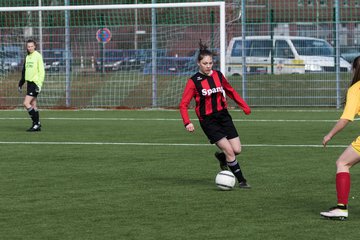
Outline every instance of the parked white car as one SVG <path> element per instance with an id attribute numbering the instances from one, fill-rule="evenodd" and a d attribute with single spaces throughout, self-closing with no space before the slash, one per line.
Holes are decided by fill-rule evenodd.
<path id="1" fill-rule="evenodd" d="M 304 37 L 282 36 L 273 36 L 272 40 L 270 36 L 248 36 L 245 41 L 246 65 L 246 72 L 256 74 L 266 74 L 270 73 L 279 74 L 302 74 L 308 72 L 312 73 L 321 72 L 335 72 L 335 56 L 333 47 L 326 41 L 322 39 Z M 226 54 L 226 75 L 242 75 L 242 37 L 234 37 L 230 42 Z M 340 72 L 347 72 L 351 71 L 351 64 L 340 57 Z"/>

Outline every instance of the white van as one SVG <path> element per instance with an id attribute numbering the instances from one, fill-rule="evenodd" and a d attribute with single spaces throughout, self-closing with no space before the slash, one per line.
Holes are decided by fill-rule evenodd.
<path id="1" fill-rule="evenodd" d="M 321 39 L 305 37 L 279 36 L 273 36 L 273 42 L 270 36 L 250 36 L 245 39 L 246 59 L 246 67 L 248 73 L 261 74 L 271 73 L 278 74 L 302 74 L 308 72 L 335 72 L 335 56 L 333 47 L 327 42 Z M 226 75 L 238 75 L 242 74 L 242 37 L 235 37 L 230 42 L 226 54 Z M 351 65 L 345 60 L 340 57 L 340 72 L 346 72 L 351 71 Z M 270 68 L 273 60 L 273 70 Z"/>

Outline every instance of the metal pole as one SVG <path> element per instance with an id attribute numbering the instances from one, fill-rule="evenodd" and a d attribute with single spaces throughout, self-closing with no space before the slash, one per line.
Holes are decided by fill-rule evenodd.
<path id="1" fill-rule="evenodd" d="M 246 0 L 242 0 L 241 6 L 241 10 L 242 14 L 241 13 L 242 33 L 242 96 L 246 101 L 246 86 L 247 81 L 246 76 L 247 76 L 246 61 L 246 38 Z"/>
<path id="2" fill-rule="evenodd" d="M 66 107 L 70 107 L 71 103 L 71 85 L 70 66 L 70 25 L 70 21 L 69 10 L 66 10 L 65 13 L 65 60 L 66 68 L 65 72 L 66 84 Z M 69 0 L 65 0 L 65 6 L 68 6 L 69 4 Z"/>
<path id="3" fill-rule="evenodd" d="M 271 32 L 270 32 L 272 47 L 270 53 L 271 57 L 270 55 L 271 65 L 271 73 L 273 76 L 274 72 L 274 56 L 273 58 L 274 54 L 274 38 L 273 40 L 274 32 L 274 10 L 272 9 L 270 9 L 270 16 Z"/>
<path id="4" fill-rule="evenodd" d="M 157 107 L 157 29 L 156 24 L 157 26 L 156 17 L 156 8 L 152 8 L 152 107 Z M 156 4 L 156 0 L 152 0 L 152 4 Z"/>
<path id="5" fill-rule="evenodd" d="M 98 44 L 100 44 L 100 48 L 101 64 L 101 73 L 104 74 L 105 72 L 105 43 L 102 42 Z M 105 27 L 105 24 L 104 15 L 102 12 L 100 15 L 100 28 L 102 32 Z"/>
<path id="6" fill-rule="evenodd" d="M 316 0 L 316 24 L 317 38 L 319 38 L 319 0 Z"/>
<path id="7" fill-rule="evenodd" d="M 137 50 L 138 48 L 138 35 L 137 37 L 138 31 L 138 9 L 136 8 L 134 9 L 135 19 L 134 34 L 134 49 Z M 135 4 L 139 3 L 138 2 L 138 0 L 135 0 Z"/>
<path id="8" fill-rule="evenodd" d="M 339 31 L 340 17 L 339 8 L 340 10 L 339 0 L 335 0 L 335 46 L 335 54 L 336 52 L 335 59 L 336 79 L 336 107 L 337 109 L 340 108 L 341 103 L 340 100 L 340 52 Z"/>
<path id="9" fill-rule="evenodd" d="M 39 50 L 42 55 L 43 52 L 43 40 L 42 25 L 42 11 L 37 12 L 39 13 Z M 42 4 L 41 2 L 43 1 L 39 0 L 38 3 L 38 4 L 40 8 Z"/>
<path id="10" fill-rule="evenodd" d="M 225 2 L 222 2 L 220 6 L 220 65 L 221 63 L 220 68 L 221 72 L 225 74 L 226 70 L 226 65 L 225 67 L 226 59 L 226 31 L 225 18 L 226 14 L 225 7 Z"/>
<path id="11" fill-rule="evenodd" d="M 118 9 L 125 9 L 148 8 L 164 8 L 199 7 L 205 7 L 220 6 L 225 2 L 215 1 L 217 2 L 187 2 L 174 4 L 172 3 L 160 3 L 155 5 L 153 4 L 136 4 L 138 5 L 130 4 L 116 4 L 94 5 L 83 5 L 61 6 L 47 6 L 37 7 L 39 6 L 33 7 L 0 7 L 0 12 L 6 12 L 39 11 L 49 11 L 80 10 L 78 9 L 85 10 L 95 10 Z"/>
<path id="12" fill-rule="evenodd" d="M 1 43 L 0 54 L 0 63 L 3 71 L 5 67 L 5 63 L 4 59 L 5 61 L 4 57 L 5 59 L 4 50 L 4 38 L 3 29 L 0 29 L 0 39 Z M 4 16 L 2 13 L 0 16 L 0 22 L 1 26 L 4 26 Z"/>
<path id="13" fill-rule="evenodd" d="M 214 13 L 213 9 L 210 13 L 210 25 L 211 23 L 210 27 L 211 25 L 210 29 L 211 27 L 210 34 L 210 49 L 214 49 L 214 24 L 215 20 Z"/>

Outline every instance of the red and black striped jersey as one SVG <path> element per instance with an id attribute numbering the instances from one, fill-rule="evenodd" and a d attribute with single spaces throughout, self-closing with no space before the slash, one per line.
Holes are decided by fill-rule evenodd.
<path id="1" fill-rule="evenodd" d="M 251 111 L 249 106 L 247 104 L 229 83 L 220 71 L 213 70 L 210 76 L 205 75 L 199 72 L 194 75 L 187 81 L 179 107 L 180 111 L 183 121 L 184 125 L 190 124 L 190 119 L 188 113 L 188 107 L 192 99 L 194 98 L 196 103 L 195 111 L 200 121 L 202 120 L 203 116 L 207 116 L 225 109 L 227 109 L 227 105 L 226 96 L 228 96 L 236 102 L 243 110 L 246 114 L 250 114 Z"/>

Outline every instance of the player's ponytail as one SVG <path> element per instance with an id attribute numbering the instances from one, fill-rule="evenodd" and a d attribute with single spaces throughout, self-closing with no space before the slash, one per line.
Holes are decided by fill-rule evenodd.
<path id="1" fill-rule="evenodd" d="M 202 41 L 200 38 L 199 45 L 199 53 L 197 59 L 199 63 L 205 56 L 212 56 L 210 57 L 216 56 L 216 54 L 208 49 L 208 46 L 206 44 L 202 43 Z"/>
<path id="2" fill-rule="evenodd" d="M 353 60 L 352 65 L 353 76 L 352 81 L 349 87 L 349 88 L 353 85 L 359 81 L 360 81 L 360 56 L 358 56 Z M 346 104 L 346 96 L 345 94 L 344 105 Z"/>
<path id="3" fill-rule="evenodd" d="M 359 80 L 360 82 L 360 56 L 357 57 L 353 60 L 352 65 L 353 76 L 352 81 L 350 86 L 351 86 L 358 82 Z"/>

